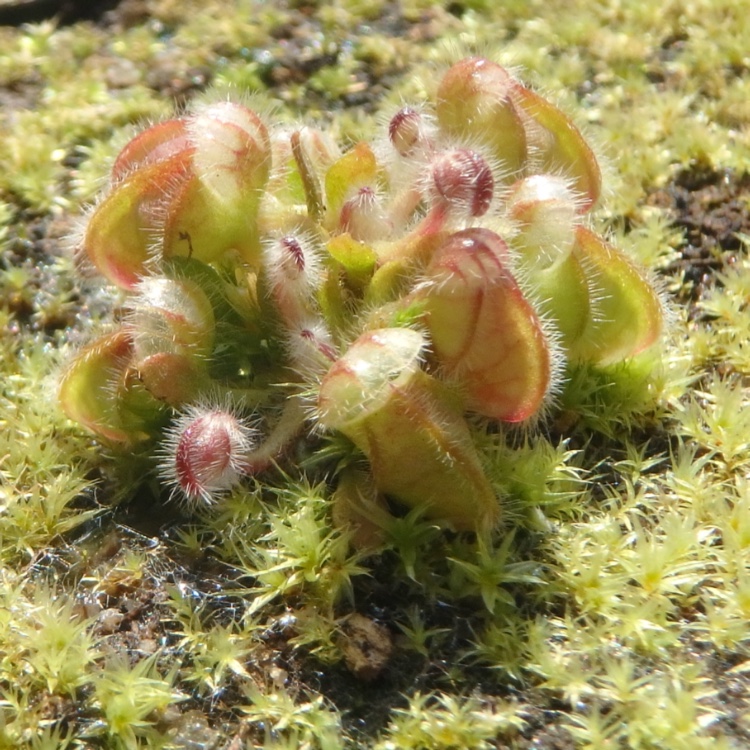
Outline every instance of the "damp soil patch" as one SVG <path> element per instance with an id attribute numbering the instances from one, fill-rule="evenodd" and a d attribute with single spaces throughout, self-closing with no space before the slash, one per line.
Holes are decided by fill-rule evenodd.
<path id="1" fill-rule="evenodd" d="M 677 250 L 679 254 L 663 271 L 668 275 L 681 278 L 682 283 L 676 297 L 680 303 L 695 305 L 714 285 L 721 284 L 720 274 L 735 264 L 746 251 L 743 238 L 750 236 L 750 173 L 738 173 L 732 170 L 695 166 L 680 172 L 670 184 L 650 194 L 646 203 L 668 210 L 674 226 L 684 231 L 684 240 Z"/>

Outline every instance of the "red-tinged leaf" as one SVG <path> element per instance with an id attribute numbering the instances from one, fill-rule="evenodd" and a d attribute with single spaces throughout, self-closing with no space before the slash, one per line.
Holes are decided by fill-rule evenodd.
<path id="1" fill-rule="evenodd" d="M 164 160 L 142 167 L 114 186 L 112 190 L 96 208 L 90 218 L 83 237 L 81 249 L 97 269 L 111 282 L 126 289 L 132 289 L 147 272 L 147 266 L 160 215 L 169 192 L 186 179 L 189 162 L 189 152 L 179 152 Z"/>
<path id="2" fill-rule="evenodd" d="M 192 146 L 189 141 L 184 119 L 172 119 L 151 126 L 134 137 L 121 151 L 115 161 L 112 171 L 112 182 L 119 182 L 125 178 L 137 169 L 167 159 L 179 153 L 192 151 Z"/>
<path id="3" fill-rule="evenodd" d="M 580 227 L 577 231 L 573 254 L 586 272 L 592 292 L 591 314 L 586 328 L 570 349 L 571 358 L 607 365 L 637 354 L 652 346 L 659 338 L 663 327 L 663 309 L 658 295 L 643 273 L 628 257 L 590 230 Z"/>
<path id="4" fill-rule="evenodd" d="M 321 384 L 318 402 L 319 421 L 325 427 L 342 431 L 360 423 L 362 419 L 380 408 L 388 400 L 392 386 L 406 382 L 419 367 L 420 358 L 424 345 L 423 335 L 409 328 L 389 328 L 368 331 L 357 339 L 342 357 L 334 362 Z"/>
<path id="5" fill-rule="evenodd" d="M 130 442 L 135 436 L 124 427 L 120 412 L 120 407 L 115 382 L 122 378 L 131 361 L 133 350 L 131 337 L 126 331 L 120 330 L 97 340 L 80 352 L 64 373 L 59 390 L 59 401 L 66 415 L 86 428 L 111 441 L 125 443 Z"/>
<path id="6" fill-rule="evenodd" d="M 128 306 L 131 310 L 129 322 L 134 331 L 136 353 L 139 358 L 161 352 L 184 352 L 194 358 L 210 356 L 213 348 L 215 331 L 215 319 L 212 304 L 203 289 L 194 281 L 185 278 L 177 279 L 153 276 L 142 280 L 137 287 L 137 294 L 129 300 Z"/>
<path id="7" fill-rule="evenodd" d="M 214 202 L 221 205 L 238 206 L 247 203 L 255 203 L 268 180 L 271 163 L 271 146 L 267 128 L 257 113 L 245 106 L 226 101 L 213 104 L 198 110 L 185 122 L 193 147 L 193 169 L 207 190 L 213 194 Z"/>
<path id="8" fill-rule="evenodd" d="M 344 432 L 368 457 L 376 489 L 414 507 L 424 507 L 427 516 L 448 521 L 457 529 L 472 529 L 495 522 L 500 511 L 495 496 L 483 472 L 460 408 L 438 382 L 418 368 L 424 337 L 412 329 L 392 328 L 370 331 L 360 336 L 332 366 L 321 382 L 318 403 L 319 420 L 323 426 Z"/>
<path id="9" fill-rule="evenodd" d="M 531 121 L 526 123 L 530 157 L 535 164 L 535 171 L 561 174 L 571 179 L 573 190 L 580 195 L 579 210 L 583 212 L 588 211 L 598 200 L 601 190 L 601 173 L 596 157 L 575 125 L 560 109 L 515 80 L 512 90 L 512 99 L 516 105 Z"/>
<path id="10" fill-rule="evenodd" d="M 518 181 L 513 185 L 506 202 L 508 215 L 514 221 L 515 231 L 512 244 L 519 253 L 519 261 L 524 271 L 532 277 L 562 261 L 572 250 L 577 220 L 577 202 L 565 178 L 549 175 L 534 175 Z"/>
<path id="11" fill-rule="evenodd" d="M 549 389 L 551 373 L 550 353 L 540 320 L 504 263 L 508 248 L 500 237 L 490 230 L 475 228 L 454 233 L 436 252 L 426 272 L 427 283 L 424 290 L 426 314 L 434 352 L 447 374 L 458 381 L 465 392 L 469 409 L 491 418 L 512 422 L 521 421 L 533 416 L 540 408 Z"/>
<path id="12" fill-rule="evenodd" d="M 372 413 L 364 422 L 356 442 L 368 457 L 375 484 L 379 491 L 396 498 L 408 506 L 425 508 L 426 517 L 447 521 L 455 530 L 475 530 L 493 526 L 499 518 L 500 506 L 481 464 L 462 413 L 441 390 L 440 384 L 424 372 L 418 370 L 404 387 L 397 385 L 391 388 L 390 398 L 384 407 Z"/>

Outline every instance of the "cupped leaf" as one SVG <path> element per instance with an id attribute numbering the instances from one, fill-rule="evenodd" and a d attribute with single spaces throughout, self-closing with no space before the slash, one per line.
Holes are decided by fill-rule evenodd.
<path id="1" fill-rule="evenodd" d="M 460 383 L 466 395 L 468 409 L 488 417 L 509 422 L 522 421 L 534 415 L 541 407 L 550 386 L 551 373 L 550 350 L 539 318 L 506 265 L 508 250 L 504 240 L 488 229 L 473 228 L 454 233 L 435 253 L 426 271 L 426 282 L 423 289 L 427 322 L 435 355 L 447 374 Z"/>
<path id="2" fill-rule="evenodd" d="M 90 218 L 81 241 L 80 250 L 109 281 L 125 289 L 133 289 L 140 279 L 148 273 L 148 265 L 154 254 L 153 248 L 165 209 L 169 202 L 169 193 L 184 183 L 188 176 L 190 153 L 181 151 L 165 159 L 140 168 L 115 185 L 113 189 L 95 209 Z"/>
<path id="3" fill-rule="evenodd" d="M 257 202 L 259 194 L 267 183 L 271 166 L 271 145 L 267 128 L 258 114 L 247 107 L 225 100 L 197 110 L 185 123 L 193 148 L 192 155 L 194 170 L 202 184 L 218 205 L 240 205 L 248 201 Z"/>
<path id="4" fill-rule="evenodd" d="M 101 436 L 114 442 L 129 443 L 135 436 L 124 427 L 115 382 L 121 378 L 130 364 L 133 352 L 132 338 L 126 330 L 119 330 L 98 339 L 81 351 L 64 372 L 59 389 L 59 400 L 64 412 L 68 417 Z"/>
<path id="5" fill-rule="evenodd" d="M 347 232 L 330 239 L 327 245 L 327 249 L 333 259 L 340 263 L 347 272 L 355 276 L 370 274 L 374 268 L 377 260 L 377 255 L 368 245 L 355 239 Z"/>
<path id="6" fill-rule="evenodd" d="M 410 506 L 424 508 L 428 516 L 449 522 L 455 529 L 475 529 L 495 522 L 499 514 L 499 506 L 479 461 L 460 407 L 442 385 L 418 368 L 425 338 L 413 329 L 377 329 L 363 334 L 330 369 L 321 382 L 318 401 L 319 420 L 323 426 L 341 431 L 355 443 L 369 460 L 374 483 L 378 491 L 391 496 Z"/>
<path id="7" fill-rule="evenodd" d="M 134 332 L 136 353 L 140 357 L 161 352 L 182 352 L 194 358 L 209 356 L 213 348 L 215 332 L 215 319 L 212 305 L 208 297 L 197 283 L 186 278 L 180 279 L 153 276 L 143 279 L 136 288 L 138 294 L 129 301 L 131 312 L 129 320 Z"/>
<path id="8" fill-rule="evenodd" d="M 325 180 L 326 206 L 327 210 L 325 224 L 331 229 L 338 227 L 340 214 L 345 201 L 363 187 L 374 186 L 377 180 L 378 164 L 374 153 L 368 144 L 360 142 L 333 163 L 326 173 Z"/>
<path id="9" fill-rule="evenodd" d="M 573 253 L 587 275 L 592 292 L 591 313 L 585 329 L 569 350 L 570 359 L 586 360 L 602 365 L 610 364 L 638 354 L 651 346 L 659 339 L 663 326 L 663 309 L 658 294 L 642 271 L 625 255 L 592 231 L 579 226 Z"/>
<path id="10" fill-rule="evenodd" d="M 235 252 L 252 268 L 259 268 L 261 252 L 256 219 L 260 194 L 251 191 L 247 194 L 227 194 L 222 196 L 207 186 L 195 173 L 191 173 L 180 185 L 171 197 L 168 208 L 163 215 L 163 222 L 160 228 L 161 252 L 164 258 L 179 256 L 191 257 L 206 263 L 217 263 L 225 259 L 228 253 Z"/>
<path id="11" fill-rule="evenodd" d="M 569 350 L 575 346 L 589 326 L 592 313 L 591 281 L 577 256 L 571 253 L 563 261 L 559 262 L 553 267 L 534 274 L 531 281 L 535 297 L 538 301 L 540 307 L 554 322 L 560 335 L 563 348 Z"/>
<path id="12" fill-rule="evenodd" d="M 586 212 L 596 203 L 601 192 L 601 172 L 595 155 L 580 132 L 567 115 L 549 101 L 524 86 L 515 80 L 512 89 L 512 100 L 521 112 L 527 116 L 526 125 L 529 147 L 529 155 L 534 164 L 534 172 L 549 172 L 567 177 L 571 180 L 573 189 L 580 195 L 579 209 Z"/>
<path id="13" fill-rule="evenodd" d="M 158 162 L 170 159 L 176 154 L 192 151 L 192 146 L 189 141 L 184 119 L 171 119 L 152 126 L 143 131 L 130 140 L 120 152 L 116 159 L 112 169 L 112 182 L 119 182 L 137 169 Z"/>
<path id="14" fill-rule="evenodd" d="M 456 530 L 475 530 L 494 525 L 500 516 L 500 505 L 483 469 L 461 410 L 443 390 L 441 384 L 422 371 L 417 371 L 405 387 L 394 386 L 385 407 L 374 412 L 365 420 L 355 441 L 368 458 L 375 483 L 379 491 L 396 498 L 408 506 L 424 508 L 428 517 L 446 521 Z"/>
<path id="15" fill-rule="evenodd" d="M 514 223 L 513 247 L 518 251 L 520 264 L 526 274 L 532 277 L 569 257 L 574 242 L 577 219 L 577 200 L 566 179 L 551 175 L 532 175 L 516 182 L 511 188 L 506 203 L 508 216 Z"/>
<path id="16" fill-rule="evenodd" d="M 138 377 L 146 390 L 156 399 L 164 402 L 173 407 L 179 407 L 195 399 L 210 388 L 210 380 L 207 375 L 204 363 L 194 357 L 179 352 L 157 352 L 138 361 L 137 366 Z"/>
<path id="17" fill-rule="evenodd" d="M 363 419 L 380 409 L 389 398 L 394 387 L 405 383 L 418 370 L 425 342 L 423 336 L 415 330 L 404 328 L 390 328 L 369 331 L 358 338 L 344 355 L 333 364 L 321 384 L 318 400 L 319 420 L 324 427 L 350 432 L 356 429 Z"/>

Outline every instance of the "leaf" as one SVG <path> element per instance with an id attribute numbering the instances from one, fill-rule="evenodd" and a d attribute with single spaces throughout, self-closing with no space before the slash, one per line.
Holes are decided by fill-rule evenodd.
<path id="1" fill-rule="evenodd" d="M 508 251 L 504 241 L 491 230 L 475 228 L 455 232 L 436 252 L 427 270 L 424 290 L 425 308 L 434 352 L 447 374 L 459 382 L 466 394 L 468 409 L 491 418 L 511 422 L 522 421 L 534 415 L 542 405 L 550 384 L 551 372 L 550 351 L 539 318 L 505 264 Z"/>
<path id="2" fill-rule="evenodd" d="M 167 195 L 167 188 L 173 189 L 185 180 L 189 163 L 189 152 L 181 151 L 164 160 L 144 166 L 126 177 L 123 181 L 116 183 L 113 189 L 96 208 L 89 220 L 81 245 L 82 250 L 98 270 L 111 282 L 126 289 L 132 289 L 147 272 L 147 264 L 151 255 L 150 247 L 155 237 L 159 216 Z"/>
<path id="3" fill-rule="evenodd" d="M 552 103 L 525 87 L 519 81 L 514 81 L 512 92 L 512 100 L 521 111 L 533 121 L 527 124 L 530 156 L 537 160 L 536 171 L 563 174 L 573 180 L 573 189 L 582 196 L 581 211 L 588 211 L 598 200 L 601 190 L 601 172 L 595 156 L 578 129 L 568 117 Z"/>
<path id="4" fill-rule="evenodd" d="M 580 226 L 577 230 L 573 254 L 587 274 L 593 295 L 588 324 L 580 337 L 571 345 L 569 353 L 572 359 L 586 360 L 602 365 L 614 363 L 638 354 L 651 346 L 659 339 L 663 326 L 663 311 L 659 297 L 643 272 L 625 255 L 596 234 Z"/>
<path id="5" fill-rule="evenodd" d="M 492 61 L 479 57 L 469 57 L 453 65 L 445 74 L 437 91 L 436 112 L 440 127 L 452 135 L 477 140 L 492 149 L 493 155 L 501 164 L 505 173 L 514 174 L 522 170 L 527 158 L 527 136 L 522 119 L 511 97 L 514 81 L 506 69 Z"/>
<path id="6" fill-rule="evenodd" d="M 68 417 L 109 440 L 126 443 L 131 441 L 133 435 L 124 427 L 120 413 L 116 389 L 113 385 L 113 380 L 119 378 L 128 366 L 133 353 L 132 340 L 126 331 L 120 330 L 95 341 L 81 352 L 64 373 L 59 392 L 61 406 Z"/>

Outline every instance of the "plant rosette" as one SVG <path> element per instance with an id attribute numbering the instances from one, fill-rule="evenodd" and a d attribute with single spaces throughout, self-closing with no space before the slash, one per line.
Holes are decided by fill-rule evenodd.
<path id="1" fill-rule="evenodd" d="M 122 325 L 79 352 L 63 373 L 59 397 L 66 414 L 101 437 L 127 447 L 157 440 L 161 476 L 191 507 L 210 504 L 248 476 L 260 474 L 309 434 L 351 441 L 350 466 L 340 466 L 339 517 L 353 522 L 370 508 L 373 517 L 388 518 L 387 500 L 422 509 L 425 515 L 458 530 L 491 527 L 500 519 L 500 498 L 486 474 L 467 418 L 522 425 L 535 425 L 555 401 L 566 366 L 605 367 L 627 360 L 658 344 L 664 325 L 663 303 L 643 269 L 590 228 L 590 212 L 600 199 L 601 175 L 594 153 L 568 116 L 493 61 L 474 56 L 453 64 L 440 78 L 434 103 L 403 107 L 391 117 L 380 141 L 356 144 L 343 153 L 327 134 L 308 126 L 278 128 L 244 104 L 228 101 L 198 105 L 185 115 L 147 128 L 128 143 L 115 161 L 109 186 L 91 211 L 76 243 L 78 255 L 129 296 Z"/>

